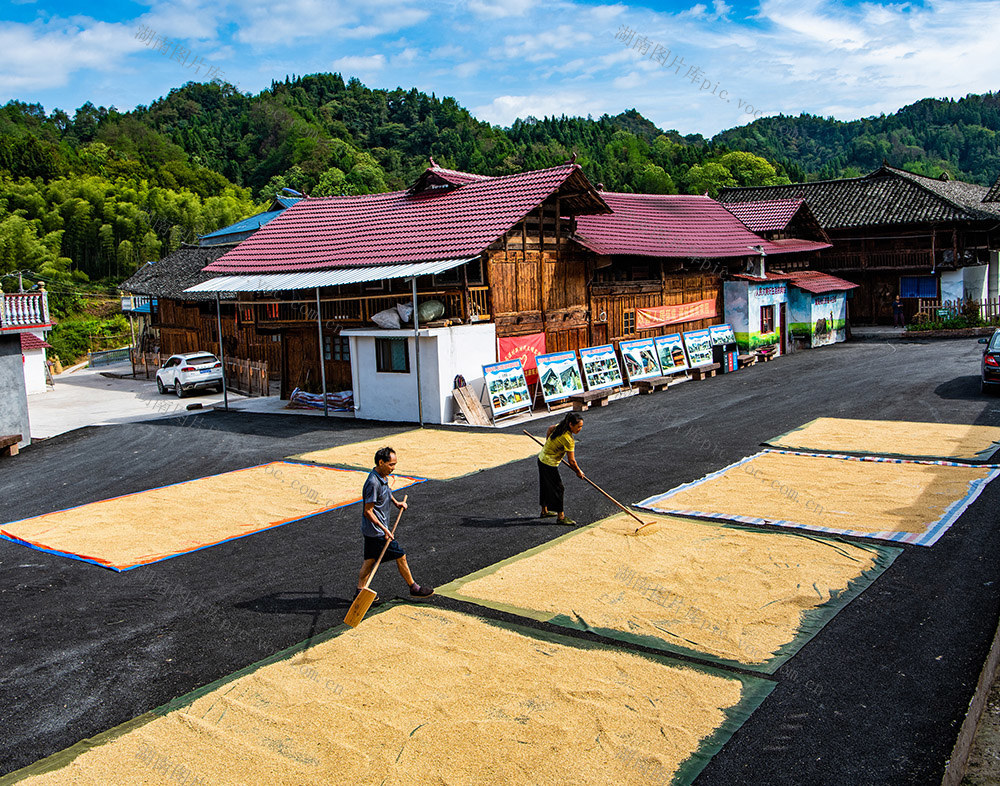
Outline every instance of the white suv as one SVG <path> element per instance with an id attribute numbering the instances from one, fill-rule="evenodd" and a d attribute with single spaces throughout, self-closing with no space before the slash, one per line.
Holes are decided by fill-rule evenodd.
<path id="1" fill-rule="evenodd" d="M 222 364 L 214 355 L 204 352 L 196 352 L 171 356 L 156 373 L 157 389 L 162 395 L 171 389 L 178 398 L 182 398 L 186 392 L 197 389 L 214 388 L 220 393 L 223 388 L 223 377 Z"/>

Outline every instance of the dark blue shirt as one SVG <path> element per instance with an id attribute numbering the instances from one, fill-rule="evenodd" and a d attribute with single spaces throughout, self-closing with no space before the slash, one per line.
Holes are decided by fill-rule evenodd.
<path id="1" fill-rule="evenodd" d="M 364 505 L 374 502 L 374 512 L 379 521 L 388 528 L 391 512 L 394 507 L 390 488 L 387 480 L 380 475 L 374 468 L 369 474 L 364 484 L 363 491 L 362 523 L 361 528 L 362 535 L 370 537 L 384 537 L 384 533 L 369 521 L 364 514 Z"/>

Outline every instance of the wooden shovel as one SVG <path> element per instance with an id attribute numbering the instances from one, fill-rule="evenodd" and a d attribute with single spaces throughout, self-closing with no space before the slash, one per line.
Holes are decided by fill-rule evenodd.
<path id="1" fill-rule="evenodd" d="M 614 498 L 585 475 L 583 479 L 590 483 L 593 487 L 635 520 L 641 525 L 635 532 L 638 533 L 641 529 L 656 522 L 644 522 L 632 511 Z M 544 443 L 542 442 L 533 435 L 525 430 L 521 430 L 538 444 L 544 447 Z M 572 468 L 564 457 L 561 462 Z"/>
<path id="2" fill-rule="evenodd" d="M 381 553 L 364 585 L 350 607 L 343 622 L 352 627 L 357 627 L 363 619 L 378 594 L 368 589 L 391 541 L 386 540 Z M 404 510 L 401 507 L 391 533 L 393 537 Z M 403 503 L 406 503 L 408 495 L 404 495 Z"/>

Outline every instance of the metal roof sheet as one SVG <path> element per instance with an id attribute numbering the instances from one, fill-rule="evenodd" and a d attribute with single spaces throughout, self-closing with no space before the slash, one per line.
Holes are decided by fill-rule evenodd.
<path id="1" fill-rule="evenodd" d="M 306 289 L 397 278 L 408 278 L 442 273 L 477 258 L 473 257 L 457 259 L 405 264 L 357 267 L 351 268 L 341 267 L 333 269 L 291 273 L 263 274 L 247 274 L 218 276 L 184 290 L 191 293 L 204 292 L 264 292 Z"/>

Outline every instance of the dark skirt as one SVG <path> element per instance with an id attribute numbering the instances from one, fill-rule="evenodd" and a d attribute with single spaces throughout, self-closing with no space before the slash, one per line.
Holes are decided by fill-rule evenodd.
<path id="1" fill-rule="evenodd" d="M 543 508 L 551 512 L 562 513 L 564 509 L 564 486 L 561 479 L 558 467 L 548 465 L 538 460 L 539 483 L 540 493 L 540 503 Z"/>

